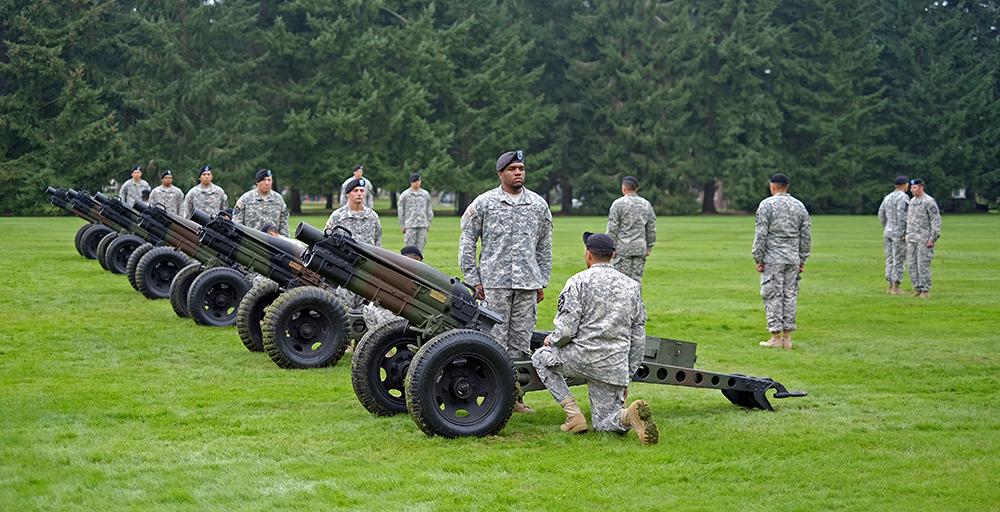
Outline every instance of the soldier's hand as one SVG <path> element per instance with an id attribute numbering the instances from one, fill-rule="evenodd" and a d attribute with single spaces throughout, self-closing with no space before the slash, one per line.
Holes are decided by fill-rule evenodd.
<path id="1" fill-rule="evenodd" d="M 547 347 L 551 346 L 551 344 L 549 336 L 546 336 L 542 344 Z"/>
<path id="2" fill-rule="evenodd" d="M 935 246 L 935 242 L 932 240 L 928 240 L 926 245 L 928 248 L 932 248 Z"/>
<path id="3" fill-rule="evenodd" d="M 804 271 L 804 264 L 800 264 L 799 267 L 799 273 L 805 272 Z"/>
<path id="4" fill-rule="evenodd" d="M 479 300 L 485 300 L 485 293 L 482 284 L 476 284 L 474 287 L 476 291 L 475 297 Z"/>
<path id="5" fill-rule="evenodd" d="M 405 233 L 405 228 L 401 228 L 401 233 Z"/>
<path id="6" fill-rule="evenodd" d="M 625 386 L 623 396 L 623 400 L 627 402 L 628 398 L 628 386 Z"/>
<path id="7" fill-rule="evenodd" d="M 544 300 L 544 289 L 537 289 L 536 292 L 536 303 L 539 303 Z"/>
<path id="8" fill-rule="evenodd" d="M 756 270 L 758 273 L 763 272 L 764 268 L 764 264 L 762 263 L 757 263 L 755 264 Z"/>

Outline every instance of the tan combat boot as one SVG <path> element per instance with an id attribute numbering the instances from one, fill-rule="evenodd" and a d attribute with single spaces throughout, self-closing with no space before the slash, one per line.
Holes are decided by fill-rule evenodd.
<path id="1" fill-rule="evenodd" d="M 535 413 L 535 410 L 529 406 L 525 404 L 521 398 L 518 398 L 514 405 L 513 412 L 517 413 L 526 414 L 531 414 Z"/>
<path id="2" fill-rule="evenodd" d="M 929 299 L 929 291 L 921 291 L 917 296 L 917 297 L 927 299 Z"/>
<path id="3" fill-rule="evenodd" d="M 622 411 L 621 420 L 623 424 L 631 427 L 636 433 L 641 444 L 644 445 L 652 445 L 658 443 L 659 435 L 658 429 L 652 418 L 652 414 L 648 403 L 644 400 L 638 400 L 631 403 L 628 408 Z"/>
<path id="4" fill-rule="evenodd" d="M 781 340 L 781 347 L 784 349 L 792 349 L 791 335 L 791 331 L 787 331 L 782 334 Z"/>
<path id="5" fill-rule="evenodd" d="M 581 433 L 586 432 L 588 428 L 586 419 L 578 405 L 572 396 L 560 402 L 566 415 L 566 420 L 560 427 L 560 431 L 571 433 Z"/>
<path id="6" fill-rule="evenodd" d="M 783 347 L 782 335 L 780 332 L 772 333 L 770 340 L 759 342 L 759 346 L 770 348 L 779 348 Z"/>
<path id="7" fill-rule="evenodd" d="M 896 294 L 896 283 L 892 282 L 894 283 L 890 283 L 886 293 L 892 295 Z"/>

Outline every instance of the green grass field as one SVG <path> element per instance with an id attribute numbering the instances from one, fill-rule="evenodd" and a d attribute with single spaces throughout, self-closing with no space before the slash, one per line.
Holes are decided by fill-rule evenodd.
<path id="1" fill-rule="evenodd" d="M 82 221 L 69 218 L 0 218 L 0 253 L 6 285 L 0 292 L 0 511 L 51 510 L 832 510 L 999 510 L 1000 476 L 1000 216 L 945 216 L 930 301 L 884 294 L 880 230 L 874 217 L 821 216 L 814 218 L 814 249 L 801 284 L 799 325 L 793 352 L 757 348 L 766 335 L 756 273 L 749 255 L 754 221 L 750 217 L 660 218 L 658 244 L 647 267 L 645 286 L 650 334 L 698 342 L 698 368 L 773 377 L 790 388 L 810 391 L 809 398 L 774 400 L 776 413 L 735 408 L 717 391 L 637 384 L 630 395 L 650 401 L 662 433 L 660 445 L 641 448 L 633 437 L 593 434 L 571 437 L 557 431 L 563 412 L 546 392 L 531 393 L 525 398 L 539 413 L 514 416 L 498 437 L 450 440 L 425 437 L 407 415 L 379 419 L 368 414 L 353 395 L 348 364 L 314 371 L 282 371 L 264 354 L 246 352 L 233 328 L 203 328 L 175 316 L 167 301 L 147 301 L 121 277 L 76 254 L 72 237 Z M 562 283 L 583 267 L 582 230 L 603 230 L 603 218 L 555 218 L 553 283 L 539 311 L 539 328 L 549 328 Z M 441 217 L 431 229 L 426 262 L 456 274 L 458 218 Z M 386 247 L 398 249 L 402 242 L 395 218 L 384 217 Z M 321 226 L 324 218 L 312 217 L 299 219 Z"/>

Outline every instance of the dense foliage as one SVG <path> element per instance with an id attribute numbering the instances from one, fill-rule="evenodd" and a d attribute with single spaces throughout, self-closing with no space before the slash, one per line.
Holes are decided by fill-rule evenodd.
<path id="1" fill-rule="evenodd" d="M 0 5 L 0 213 L 34 213 L 44 210 L 43 186 L 50 184 L 95 190 L 112 179 L 122 182 L 135 162 L 152 170 L 173 168 L 183 188 L 194 184 L 196 168 L 209 162 L 231 197 L 250 186 L 255 168 L 271 167 L 295 206 L 301 194 L 329 194 L 347 177 L 353 164 L 364 163 L 367 175 L 384 191 L 403 190 L 410 172 L 422 172 L 427 189 L 457 192 L 459 209 L 475 194 L 496 183 L 492 162 L 503 149 L 524 148 L 529 156 L 529 185 L 569 212 L 603 213 L 614 198 L 621 175 L 639 176 L 643 192 L 663 214 L 716 210 L 715 193 L 721 186 L 724 208 L 748 212 L 766 192 L 766 176 L 778 169 L 792 175 L 794 193 L 816 212 L 872 213 L 896 173 L 922 177 L 945 208 L 969 209 L 977 203 L 996 205 L 1000 192 L 1000 5 L 997 0 L 691 1 L 461 0 L 433 3 L 410 0 L 156 0 L 1 0 Z M 962 189 L 967 200 L 950 199 Z"/>

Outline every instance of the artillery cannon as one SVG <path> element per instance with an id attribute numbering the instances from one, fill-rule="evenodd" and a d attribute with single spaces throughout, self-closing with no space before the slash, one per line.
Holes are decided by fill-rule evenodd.
<path id="1" fill-rule="evenodd" d="M 84 191 L 47 187 L 47 192 L 51 203 L 68 211 L 90 223 L 79 228 L 75 238 L 75 245 L 78 252 L 87 259 L 97 259 L 100 242 L 106 235 L 124 230 L 123 226 L 102 215 L 100 205 Z M 105 263 L 101 262 L 103 268 Z"/>
<path id="2" fill-rule="evenodd" d="M 81 256 L 87 257 L 85 249 L 81 242 L 85 232 L 95 224 L 100 224 L 99 220 L 87 211 L 76 208 L 72 202 L 68 195 L 68 189 L 62 188 L 56 188 L 49 186 L 46 190 L 50 203 L 67 211 L 88 222 L 80 227 L 75 236 L 74 243 L 75 248 Z M 94 251 L 96 251 L 96 242 L 94 245 Z"/>

